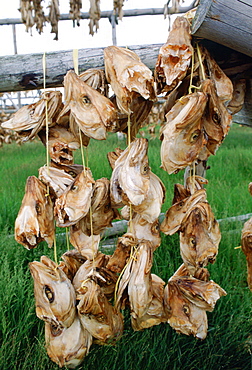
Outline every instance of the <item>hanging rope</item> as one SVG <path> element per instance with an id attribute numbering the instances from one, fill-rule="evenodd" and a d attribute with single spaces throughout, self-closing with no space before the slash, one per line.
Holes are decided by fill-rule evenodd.
<path id="1" fill-rule="evenodd" d="M 45 111 L 46 131 L 46 164 L 48 175 L 49 177 L 49 131 L 48 112 L 48 97 L 47 99 L 45 88 L 46 90 L 46 55 L 45 51 L 42 58 L 43 76 L 43 83 L 44 93 L 45 107 Z M 54 235 L 54 259 L 57 266 L 58 266 L 57 257 L 56 235 L 56 233 L 55 232 Z M 46 196 L 48 197 L 50 196 L 49 185 L 47 185 L 47 192 Z M 56 225 L 55 228 L 56 230 Z"/>

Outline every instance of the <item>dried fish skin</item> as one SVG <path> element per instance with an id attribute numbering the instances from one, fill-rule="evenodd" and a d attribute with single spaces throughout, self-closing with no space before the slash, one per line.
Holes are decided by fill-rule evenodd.
<path id="1" fill-rule="evenodd" d="M 46 187 L 39 179 L 34 176 L 28 176 L 26 183 L 25 192 L 19 212 L 15 221 L 15 240 L 26 248 L 31 249 L 35 248 L 42 241 L 46 241 L 49 247 L 52 247 L 54 240 L 55 231 L 53 211 L 53 203 L 47 191 Z"/>
<path id="2" fill-rule="evenodd" d="M 90 236 L 86 234 L 82 231 L 82 219 L 75 224 L 70 226 L 70 243 L 78 250 L 81 255 L 87 259 L 93 260 L 96 256 L 98 252 L 99 244 L 101 239 L 100 234 L 96 235 L 90 235 Z"/>
<path id="3" fill-rule="evenodd" d="M 227 109 L 229 113 L 233 115 L 239 112 L 242 108 L 244 103 L 246 91 L 246 79 L 240 79 L 233 81 L 233 93 L 232 98 L 229 102 L 227 106 Z"/>
<path id="4" fill-rule="evenodd" d="M 117 244 L 113 254 L 109 257 L 109 260 L 106 266 L 107 268 L 113 272 L 117 273 L 121 273 L 123 269 L 130 257 L 132 248 L 136 245 L 137 241 L 133 234 L 131 233 L 127 233 L 122 236 L 123 237 L 118 237 Z"/>
<path id="5" fill-rule="evenodd" d="M 79 221 L 78 226 L 82 231 L 84 233 L 89 236 L 92 234 L 96 235 L 101 234 L 104 229 L 112 226 L 112 220 L 120 218 L 119 211 L 111 206 L 110 192 L 110 181 L 106 178 L 103 178 L 96 180 L 93 189 L 90 212 L 83 218 Z"/>
<path id="6" fill-rule="evenodd" d="M 165 304 L 170 312 L 170 316 L 168 320 L 169 325 L 179 333 L 187 335 L 192 335 L 200 339 L 205 339 L 207 335 L 208 323 L 207 319 L 206 310 L 202 309 L 198 307 L 187 299 L 183 295 L 180 291 L 175 281 L 169 281 L 164 290 L 164 300 Z"/>
<path id="7" fill-rule="evenodd" d="M 158 218 L 152 222 L 149 222 L 144 219 L 141 214 L 134 214 L 134 215 L 131 221 L 129 222 L 127 231 L 133 234 L 138 241 L 147 240 L 151 242 L 153 250 L 155 250 L 161 245 L 160 224 Z"/>
<path id="8" fill-rule="evenodd" d="M 102 69 L 94 68 L 90 68 L 80 74 L 79 73 L 79 78 L 80 78 L 86 83 L 93 88 L 103 95 L 107 97 L 108 97 L 108 92 L 109 88 L 108 84 L 106 80 L 105 71 Z"/>
<path id="9" fill-rule="evenodd" d="M 126 155 L 127 155 L 124 161 L 120 167 L 120 171 L 118 176 L 118 180 L 123 193 L 125 193 L 130 203 L 136 206 L 142 203 L 147 196 L 148 191 L 150 184 L 150 170 L 147 153 L 148 153 L 148 140 L 144 138 L 136 138 L 125 150 L 123 154 L 119 157 L 120 161 Z M 117 167 L 117 160 L 116 165 Z"/>
<path id="10" fill-rule="evenodd" d="M 147 154 L 148 150 L 148 140 L 143 138 L 137 138 L 123 151 L 115 162 L 115 166 L 112 173 L 110 181 L 110 193 L 112 206 L 118 208 L 128 204 L 138 205 L 142 203 L 146 196 L 149 186 L 150 178 L 149 173 L 150 171 Z"/>
<path id="11" fill-rule="evenodd" d="M 64 272 L 51 260 L 45 256 L 41 256 L 40 262 L 36 261 L 29 263 L 30 271 L 34 281 L 34 292 L 36 308 L 36 314 L 38 318 L 51 324 L 59 329 L 66 328 L 72 325 L 75 318 L 76 312 L 75 304 L 76 302 L 76 296 L 73 285 Z"/>
<path id="12" fill-rule="evenodd" d="M 71 113 L 82 132 L 87 136 L 98 140 L 102 140 L 106 139 L 106 131 L 113 131 L 116 124 L 117 116 L 116 110 L 112 102 L 107 98 L 91 87 L 76 75 L 74 71 L 71 70 L 67 72 L 64 78 L 65 100 L 71 111 Z"/>
<path id="13" fill-rule="evenodd" d="M 73 151 L 80 148 L 79 142 L 73 134 L 67 129 L 58 125 L 53 126 L 55 127 L 50 128 L 48 136 L 48 148 L 50 157 L 54 162 L 62 164 L 73 164 Z M 46 132 L 43 130 L 38 134 L 45 147 L 46 145 Z"/>
<path id="14" fill-rule="evenodd" d="M 175 203 L 166 211 L 164 220 L 161 222 L 160 230 L 167 235 L 172 235 L 180 230 L 183 221 L 185 217 L 191 210 L 196 205 L 200 202 L 206 201 L 206 189 L 199 189 L 189 196 Z"/>
<path id="15" fill-rule="evenodd" d="M 105 343 L 112 343 L 119 339 L 122 335 L 123 329 L 123 319 L 122 314 L 111 305 L 98 284 L 91 279 L 88 279 L 82 283 L 81 289 L 79 289 L 80 293 L 77 297 L 79 301 L 77 308 L 79 317 L 84 328 L 90 332 L 94 338 L 98 339 L 100 344 Z"/>
<path id="16" fill-rule="evenodd" d="M 221 237 L 219 226 L 212 213 L 210 206 L 207 202 L 197 204 L 185 217 L 181 226 L 180 235 L 180 252 L 184 263 L 191 274 L 194 275 L 195 271 L 199 268 L 205 267 L 209 263 L 214 263 L 218 252 L 218 247 Z"/>
<path id="17" fill-rule="evenodd" d="M 233 86 L 232 82 L 227 76 L 216 62 L 209 52 L 206 48 L 201 48 L 201 51 L 204 55 L 206 63 L 208 68 L 210 79 L 213 81 L 216 88 L 217 95 L 223 103 L 227 103 L 228 102 L 232 99 L 233 93 Z"/>
<path id="18" fill-rule="evenodd" d="M 89 170 L 83 170 L 57 199 L 55 203 L 54 212 L 55 217 L 57 226 L 64 227 L 73 225 L 77 222 L 87 214 L 90 208 L 91 204 L 91 197 L 93 189 L 93 186 L 95 182 Z"/>
<path id="19" fill-rule="evenodd" d="M 48 113 L 47 118 L 48 126 L 51 127 L 55 125 L 57 117 L 63 105 L 62 100 L 62 95 L 60 91 L 48 91 L 41 94 L 41 99 L 37 102 L 20 108 L 17 112 L 13 114 L 9 120 L 1 124 L 2 127 L 16 131 L 21 137 L 22 135 L 24 141 L 33 139 L 43 127 L 46 126 L 46 109 Z"/>
<path id="20" fill-rule="evenodd" d="M 50 188 L 56 196 L 56 197 L 60 197 L 67 188 L 73 183 L 74 179 L 72 176 L 63 170 L 59 169 L 55 167 L 45 165 L 39 168 L 39 179 L 46 185 L 50 187 Z"/>
<path id="21" fill-rule="evenodd" d="M 174 21 L 166 43 L 160 48 L 155 68 L 155 80 L 157 84 L 157 93 L 172 91 L 178 83 L 180 81 L 185 77 L 190 64 L 193 51 L 193 48 L 191 44 L 190 25 L 187 19 L 182 16 L 178 16 Z"/>
<path id="22" fill-rule="evenodd" d="M 81 255 L 75 248 L 64 253 L 61 257 L 62 261 L 61 260 L 58 267 L 65 273 L 69 280 L 73 281 L 73 278 L 79 269 L 82 264 L 86 261 L 86 258 Z"/>
<path id="23" fill-rule="evenodd" d="M 247 271 L 247 281 L 249 289 L 252 291 L 252 218 L 249 219 L 249 220 L 245 222 L 242 230 L 241 241 L 241 247 L 243 252 L 246 257 Z"/>
<path id="24" fill-rule="evenodd" d="M 151 303 L 152 299 L 152 293 L 151 289 L 152 285 L 151 280 L 151 271 L 153 260 L 153 250 L 152 243 L 146 240 L 139 242 L 136 249 L 131 267 L 131 271 L 129 280 L 128 285 L 128 291 L 129 299 L 131 310 L 131 314 L 134 318 L 141 317 L 146 314 L 147 310 Z"/>
<path id="25" fill-rule="evenodd" d="M 72 283 L 74 287 L 74 288 L 77 292 L 81 292 L 82 286 L 83 281 L 85 281 L 90 278 L 95 279 L 100 283 L 100 281 L 101 281 L 105 282 L 103 276 L 100 275 L 99 272 L 102 267 L 106 267 L 107 263 L 109 259 L 109 256 L 102 253 L 98 251 L 94 258 L 95 259 L 88 259 L 81 265 L 79 269 L 76 273 L 73 279 Z"/>
<path id="26" fill-rule="evenodd" d="M 110 152 L 107 153 L 107 158 L 111 167 L 112 171 L 114 169 L 116 160 L 117 160 L 124 150 L 119 148 L 116 148 L 114 151 Z"/>
<path id="27" fill-rule="evenodd" d="M 76 315 L 75 319 L 70 327 L 62 329 L 59 334 L 55 331 L 53 326 L 45 322 L 45 337 L 46 347 L 47 353 L 51 360 L 57 364 L 60 368 L 64 367 L 71 368 L 75 368 L 81 364 L 85 357 L 88 353 L 93 341 L 93 337 L 88 331 L 84 329 L 77 315 Z"/>
<path id="28" fill-rule="evenodd" d="M 128 49 L 116 46 L 109 46 L 104 49 L 104 60 L 106 77 L 112 88 L 116 96 L 117 106 L 122 113 L 129 114 L 131 113 L 130 104 L 135 93 L 140 94 L 145 99 L 156 100 L 156 93 L 154 87 L 154 79 L 151 70 L 143 64 L 137 54 Z"/>
<path id="29" fill-rule="evenodd" d="M 149 186 L 146 197 L 141 204 L 132 206 L 133 211 L 141 215 L 141 217 L 149 223 L 153 223 L 157 219 L 160 214 L 162 205 L 164 203 L 165 197 L 166 189 L 163 183 L 157 175 L 156 176 L 151 170 L 149 173 Z"/>
<path id="30" fill-rule="evenodd" d="M 133 330 L 136 331 L 142 330 L 153 326 L 158 325 L 162 322 L 167 322 L 169 316 L 165 310 L 164 305 L 164 288 L 165 282 L 161 278 L 154 274 L 151 274 L 152 284 L 152 300 L 145 315 L 135 318 L 131 315 L 131 322 Z"/>
<path id="31" fill-rule="evenodd" d="M 232 116 L 228 112 L 222 101 L 219 98 L 213 81 L 209 79 L 202 82 L 202 91 L 207 94 L 208 100 L 205 111 L 203 117 L 203 124 L 204 130 L 207 135 L 207 141 L 206 146 L 210 153 L 214 155 L 224 139 L 228 132 L 230 128 L 232 120 Z"/>
<path id="32" fill-rule="evenodd" d="M 196 92 L 180 98 L 166 116 L 166 122 L 160 132 L 160 138 L 162 141 L 160 154 L 161 156 L 161 167 L 170 174 L 175 173 L 191 164 L 196 160 L 207 141 L 203 129 L 203 122 L 202 117 L 207 101 L 207 95 L 202 92 Z"/>

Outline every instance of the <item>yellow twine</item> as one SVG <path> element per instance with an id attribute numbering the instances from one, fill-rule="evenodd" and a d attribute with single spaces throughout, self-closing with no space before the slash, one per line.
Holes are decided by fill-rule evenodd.
<path id="1" fill-rule="evenodd" d="M 68 231 L 68 227 L 66 227 L 66 240 L 67 248 L 68 252 L 70 249 L 70 245 Z"/>
<path id="2" fill-rule="evenodd" d="M 46 86 L 46 54 L 45 51 L 42 58 L 43 76 L 43 84 L 44 92 L 45 108 L 46 128 L 46 163 L 48 174 L 49 177 L 49 133 L 48 114 L 48 98 L 46 95 L 46 90 L 45 92 Z M 57 256 L 56 236 L 56 231 L 54 234 L 54 258 L 56 265 L 58 265 Z M 46 196 L 49 196 L 49 184 L 47 187 L 47 192 Z"/>
<path id="3" fill-rule="evenodd" d="M 200 50 L 199 45 L 197 42 L 197 52 L 200 66 L 202 73 L 202 77 L 204 81 L 206 78 L 203 64 Z"/>
<path id="4" fill-rule="evenodd" d="M 77 75 L 79 74 L 78 67 L 78 49 L 73 49 L 73 56 L 74 70 Z"/>
<path id="5" fill-rule="evenodd" d="M 193 93 L 192 92 L 192 87 L 194 87 L 192 84 L 194 68 L 194 50 L 193 48 L 192 59 L 191 68 L 190 83 L 188 91 L 189 94 Z"/>
<path id="6" fill-rule="evenodd" d="M 136 261 L 136 259 L 135 255 L 137 254 L 138 249 L 134 244 L 131 248 L 131 251 L 130 256 L 127 262 L 119 275 L 115 285 L 114 296 L 114 305 L 116 302 L 117 298 L 117 294 L 119 282 L 121 280 L 122 276 L 132 259 Z"/>

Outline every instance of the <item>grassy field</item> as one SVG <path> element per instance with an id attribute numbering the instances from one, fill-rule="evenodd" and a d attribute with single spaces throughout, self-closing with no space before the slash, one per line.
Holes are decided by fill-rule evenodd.
<path id="1" fill-rule="evenodd" d="M 235 249 L 240 243 L 242 222 L 221 222 L 222 238 L 216 263 L 209 267 L 211 278 L 227 291 L 227 295 L 218 301 L 213 312 L 208 313 L 209 328 L 207 337 L 204 341 L 178 334 L 167 324 L 162 324 L 140 332 L 135 332 L 131 329 L 129 315 L 125 312 L 125 329 L 123 337 L 113 346 L 109 345 L 105 346 L 93 345 L 89 354 L 80 369 L 108 370 L 169 369 L 203 370 L 234 369 L 247 370 L 252 369 L 252 314 L 252 294 L 246 286 L 246 264 L 245 257 L 240 249 Z M 43 322 L 36 318 L 33 291 L 33 282 L 28 269 L 28 263 L 34 260 L 39 260 L 41 255 L 46 255 L 53 259 L 53 252 L 43 243 L 33 250 L 29 251 L 14 241 L 13 234 L 14 224 L 24 193 L 25 182 L 29 175 L 38 175 L 38 168 L 45 164 L 46 158 L 44 146 L 39 142 L 35 141 L 19 146 L 12 144 L 0 148 L 1 155 L 0 182 L 0 228 L 1 232 L 0 243 L 1 247 L 0 264 L 0 369 L 50 370 L 59 368 L 48 357 L 44 348 L 44 335 Z M 248 191 L 248 185 L 252 178 L 251 164 L 252 160 L 252 129 L 233 125 L 229 134 L 215 156 L 209 158 L 207 197 L 217 219 L 252 213 L 252 198 Z M 168 236 L 162 235 L 162 244 L 155 252 L 152 272 L 157 274 L 166 282 L 182 262 L 179 252 L 178 235 Z M 88 152 L 89 164 L 95 179 L 102 177 L 110 177 L 111 171 L 105 154 L 117 147 L 125 148 L 125 143 L 118 140 L 116 135 L 112 135 L 104 142 L 92 141 Z M 152 170 L 163 180 L 167 190 L 166 201 L 162 209 L 163 213 L 171 204 L 174 183 L 178 182 L 183 183 L 183 172 L 170 176 L 160 168 L 160 141 L 149 139 L 149 159 Z M 67 249 L 62 237 L 57 243 L 59 257 Z M 81 163 L 80 153 L 76 153 L 75 162 Z"/>

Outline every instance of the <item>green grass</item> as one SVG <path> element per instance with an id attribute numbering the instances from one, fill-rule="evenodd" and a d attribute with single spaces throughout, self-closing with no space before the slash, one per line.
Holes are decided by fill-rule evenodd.
<path id="1" fill-rule="evenodd" d="M 203 341 L 177 333 L 167 324 L 162 324 L 140 332 L 134 332 L 130 325 L 129 313 L 125 312 L 125 328 L 123 336 L 114 346 L 93 345 L 90 352 L 80 369 L 115 370 L 137 370 L 143 368 L 149 370 L 176 370 L 180 369 L 191 370 L 221 369 L 232 370 L 252 370 L 251 354 L 252 348 L 252 323 L 251 319 L 252 295 L 247 286 L 246 279 L 246 261 L 241 249 L 235 249 L 240 243 L 242 222 L 228 223 L 221 223 L 222 237 L 216 263 L 209 266 L 211 278 L 227 291 L 227 295 L 218 301 L 213 312 L 207 314 L 209 327 L 207 338 Z M 33 292 L 33 283 L 28 267 L 29 262 L 40 259 L 43 254 L 53 259 L 53 250 L 47 248 L 46 243 L 41 243 L 36 249 L 29 251 L 15 242 L 13 236 L 14 224 L 24 193 L 25 182 L 29 175 L 38 175 L 38 168 L 46 163 L 45 149 L 40 142 L 35 141 L 21 146 L 14 144 L 1 147 L 0 190 L 0 245 L 1 249 L 0 260 L 0 369 L 50 370 L 59 368 L 48 357 L 44 348 L 44 337 L 43 322 L 36 317 Z M 252 129 L 234 125 L 217 153 L 209 159 L 210 168 L 206 174 L 209 182 L 206 187 L 208 200 L 215 214 L 218 219 L 252 212 L 252 198 L 248 191 L 248 185 L 252 178 L 251 168 L 252 158 Z M 162 235 L 162 245 L 155 251 L 152 271 L 167 281 L 182 262 L 179 252 L 178 235 L 168 236 Z M 117 147 L 125 148 L 125 143 L 117 140 L 117 135 L 109 135 L 108 139 L 102 142 L 92 141 L 88 152 L 89 164 L 95 179 L 105 176 L 109 178 L 112 173 L 105 155 Z M 170 206 L 173 195 L 173 187 L 176 182 L 183 183 L 183 172 L 170 176 L 160 168 L 160 140 L 149 140 L 149 159 L 151 168 L 163 181 L 167 189 L 166 202 L 163 207 L 163 212 Z M 62 238 L 57 243 L 59 257 L 67 248 Z M 75 163 L 82 163 L 79 151 L 75 156 Z"/>

